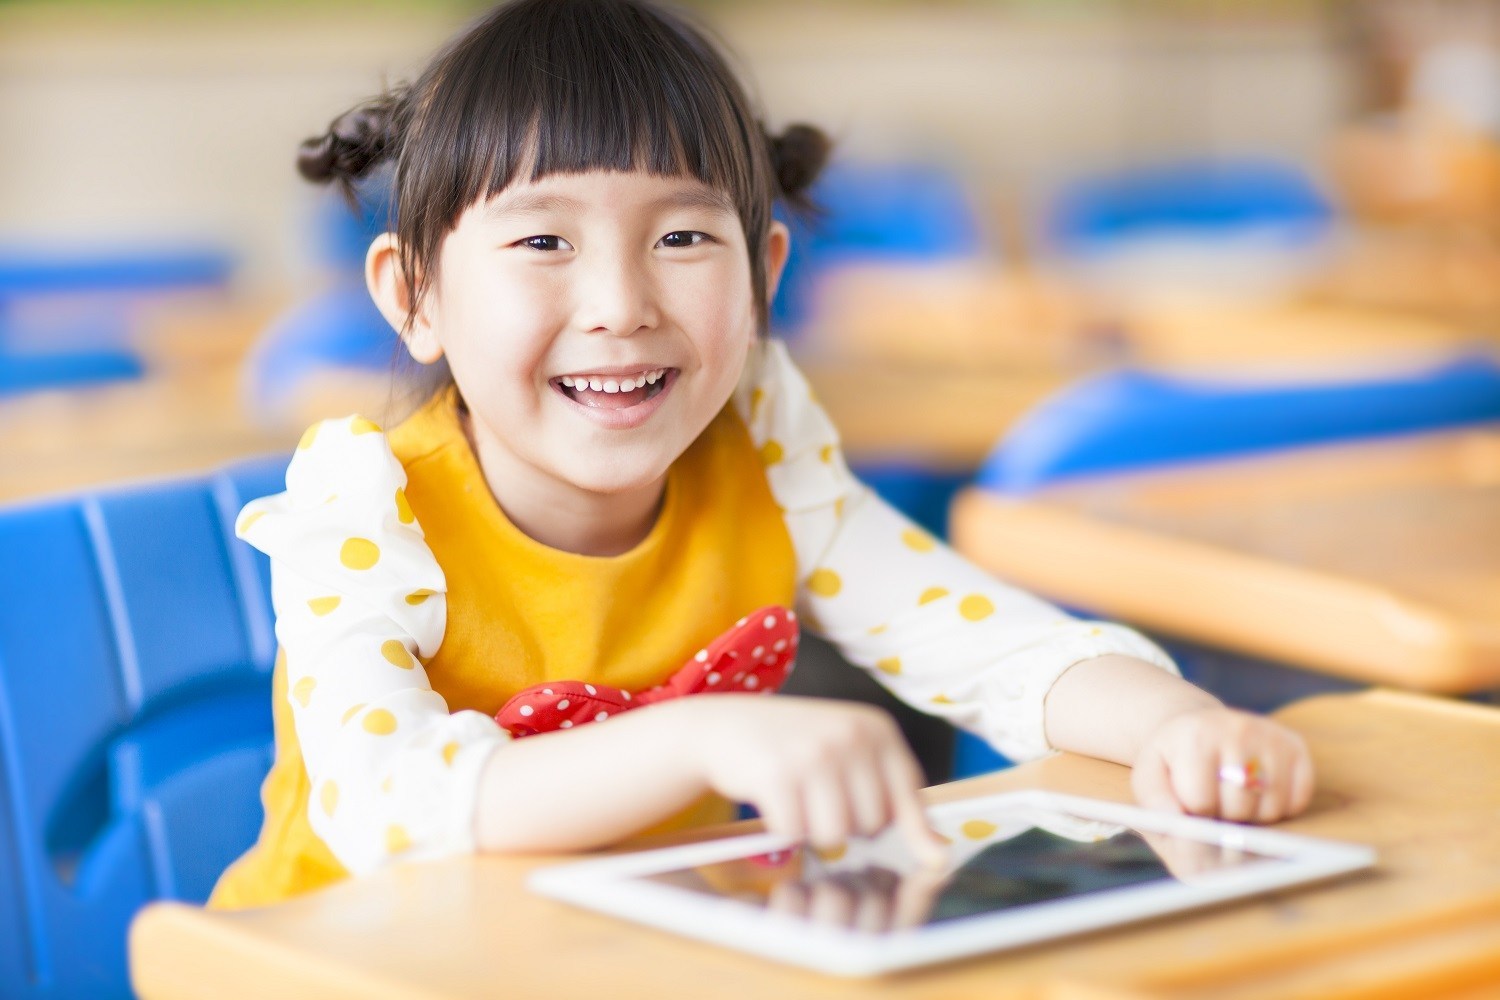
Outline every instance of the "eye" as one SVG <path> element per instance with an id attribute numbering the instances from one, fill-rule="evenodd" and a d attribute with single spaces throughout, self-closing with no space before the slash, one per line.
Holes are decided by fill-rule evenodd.
<path id="1" fill-rule="evenodd" d="M 538 235 L 523 240 L 519 243 L 537 251 L 550 252 L 573 249 L 567 241 L 556 235 Z"/>
<path id="2" fill-rule="evenodd" d="M 696 231 L 675 231 L 667 234 L 658 242 L 658 246 L 669 248 L 689 248 L 701 245 L 711 239 L 707 234 Z"/>

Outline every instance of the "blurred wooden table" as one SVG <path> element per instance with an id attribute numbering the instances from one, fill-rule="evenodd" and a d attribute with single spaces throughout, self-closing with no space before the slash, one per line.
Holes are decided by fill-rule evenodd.
<path id="1" fill-rule="evenodd" d="M 1500 710 L 1378 690 L 1318 698 L 1287 707 L 1278 716 L 1309 740 L 1321 780 L 1311 811 L 1283 827 L 1290 831 L 1370 843 L 1381 855 L 1375 873 L 1063 942 L 872 980 L 839 980 L 793 969 L 534 897 L 522 885 L 529 870 L 558 858 L 466 858 L 397 868 L 258 912 L 212 913 L 179 904 L 156 904 L 142 911 L 131 931 L 133 985 L 144 999 L 290 997 L 439 1000 L 496 996 L 589 998 L 764 997 L 1021 998 L 1025 1000 L 1239 1000 L 1415 997 L 1472 1000 L 1500 982 Z M 1115 765 L 1064 755 L 929 791 L 934 801 L 1019 788 L 1042 788 L 1118 800 L 1128 799 L 1128 771 Z"/>
<path id="2" fill-rule="evenodd" d="M 264 427 L 251 419 L 242 402 L 240 367 L 247 350 L 276 307 L 226 304 L 182 310 L 154 321 L 141 346 L 149 368 L 145 378 L 80 389 L 31 392 L 0 401 L 0 503 L 117 481 L 203 471 L 249 455 L 291 451 L 298 437 L 297 429 Z"/>
<path id="3" fill-rule="evenodd" d="M 953 505 L 952 542 L 968 558 L 1004 578 L 1061 603 L 1219 649 L 1370 683 L 1441 693 L 1470 693 L 1500 686 L 1500 424 L 1437 433 L 1405 435 L 1066 480 L 1020 498 L 967 489 Z"/>

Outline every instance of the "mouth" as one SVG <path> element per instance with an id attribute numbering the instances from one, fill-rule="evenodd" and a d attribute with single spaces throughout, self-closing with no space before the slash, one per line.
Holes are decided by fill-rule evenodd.
<path id="1" fill-rule="evenodd" d="M 583 406 L 593 409 L 625 410 L 642 404 L 660 395 L 676 378 L 677 368 L 659 367 L 607 373 L 592 373 L 584 372 L 559 376 L 550 380 L 550 384 L 567 398 Z"/>

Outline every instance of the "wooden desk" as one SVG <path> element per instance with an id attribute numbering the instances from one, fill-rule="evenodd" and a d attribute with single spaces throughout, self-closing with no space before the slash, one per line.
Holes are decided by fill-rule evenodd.
<path id="1" fill-rule="evenodd" d="M 472 858 L 400 867 L 277 907 L 237 913 L 211 913 L 179 904 L 154 904 L 139 915 L 130 938 L 134 985 L 143 999 L 288 997 L 435 1000 L 496 996 L 589 998 L 762 997 L 1020 998 L 1024 1000 L 1236 1000 L 1419 997 L 1472 1000 L 1500 977 L 1500 710 L 1406 694 L 1370 692 L 1313 699 L 1282 710 L 1281 719 L 1307 736 L 1321 780 L 1311 811 L 1284 829 L 1370 843 L 1381 853 L 1376 873 L 1046 946 L 873 980 L 838 980 L 781 966 L 532 896 L 521 885 L 528 871 L 552 858 Z M 1066 755 L 930 790 L 934 801 L 1013 788 L 1044 788 L 1119 800 L 1128 799 L 1128 771 L 1116 765 Z"/>
<path id="2" fill-rule="evenodd" d="M 1473 693 L 1500 685 L 1500 424 L 1446 432 L 1402 436 L 1071 480 L 1021 498 L 968 489 L 955 501 L 950 524 L 955 548 L 1001 577 L 1061 603 L 1224 650 L 1371 683 L 1439 693 Z"/>

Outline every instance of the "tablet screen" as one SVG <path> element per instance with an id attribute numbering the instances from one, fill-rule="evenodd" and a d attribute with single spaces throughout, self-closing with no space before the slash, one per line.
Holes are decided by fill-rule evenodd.
<path id="1" fill-rule="evenodd" d="M 1153 882 L 1190 881 L 1219 870 L 1273 859 L 1212 843 L 1153 832 L 1148 833 L 1057 815 L 1044 826 L 982 824 L 982 834 L 954 843 L 950 865 L 940 870 L 923 869 L 904 860 L 892 840 L 860 842 L 841 852 L 823 853 L 801 848 L 647 875 L 645 880 L 719 898 L 732 898 L 756 907 L 846 928 L 876 932 L 916 927 Z"/>

